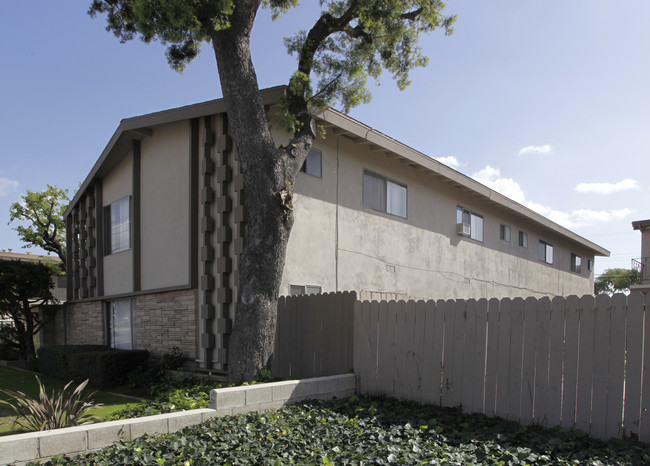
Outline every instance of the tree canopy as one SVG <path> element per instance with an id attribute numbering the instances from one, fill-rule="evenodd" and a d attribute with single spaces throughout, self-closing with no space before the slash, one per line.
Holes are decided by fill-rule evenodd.
<path id="1" fill-rule="evenodd" d="M 52 269 L 46 265 L 38 262 L 10 260 L 0 260 L 0 316 L 9 317 L 13 322 L 13 327 L 3 327 L 0 333 L 0 342 L 16 350 L 27 361 L 33 360 L 36 356 L 33 338 L 43 325 L 43 321 L 34 308 L 53 304 L 55 300 L 51 292 L 52 284 Z"/>
<path id="2" fill-rule="evenodd" d="M 286 128 L 292 133 L 289 144 L 279 147 L 273 140 L 250 52 L 250 37 L 258 10 L 263 6 L 276 18 L 299 4 L 296 0 L 93 0 L 89 10 L 89 15 L 105 14 L 108 29 L 122 42 L 138 38 L 145 42 L 159 41 L 167 47 L 166 56 L 171 67 L 180 71 L 197 56 L 203 42 L 209 43 L 214 53 L 222 92 L 227 112 L 229 130 L 234 140 L 243 177 L 247 223 L 243 249 L 238 258 L 237 308 L 232 332 L 229 336 L 227 363 L 231 381 L 251 380 L 267 364 L 273 350 L 278 297 L 288 240 L 293 223 L 291 188 L 316 136 L 311 109 L 329 105 L 340 106 L 345 110 L 371 100 L 366 86 L 369 78 L 378 80 L 384 69 L 392 75 L 401 90 L 408 85 L 410 70 L 428 64 L 419 44 L 420 35 L 439 28 L 451 34 L 455 16 L 443 14 L 444 3 L 439 0 L 320 0 L 321 11 L 317 21 L 284 41 L 288 51 L 296 55 L 297 64 L 287 85 L 282 114 Z M 210 353 L 206 350 L 205 361 L 209 364 Z"/>
<path id="3" fill-rule="evenodd" d="M 612 294 L 616 292 L 627 292 L 632 285 L 640 284 L 641 278 L 639 271 L 631 269 L 615 268 L 607 269 L 598 277 L 594 280 L 594 294 Z"/>
<path id="4" fill-rule="evenodd" d="M 28 245 L 36 246 L 58 255 L 61 260 L 61 267 L 65 272 L 66 260 L 66 226 L 63 214 L 69 202 L 68 191 L 48 184 L 43 192 L 28 191 L 21 196 L 21 200 L 13 203 L 10 207 L 10 222 L 21 221 L 25 223 L 14 228 L 22 241 Z"/>

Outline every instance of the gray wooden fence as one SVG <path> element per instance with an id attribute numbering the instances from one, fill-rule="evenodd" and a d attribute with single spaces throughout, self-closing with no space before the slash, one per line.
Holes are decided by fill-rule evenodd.
<path id="1" fill-rule="evenodd" d="M 634 293 L 629 295 L 543 298 L 477 300 L 356 302 L 354 316 L 354 367 L 361 393 L 378 394 L 453 407 L 460 406 L 464 411 L 502 417 L 522 423 L 580 429 L 599 439 L 631 435 L 650 442 L 650 318 L 646 317 L 643 294 Z"/>
<path id="2" fill-rule="evenodd" d="M 283 378 L 302 378 L 344 374 L 353 370 L 353 312 L 357 297 L 355 292 L 340 292 L 311 295 L 280 297 L 278 305 L 277 327 L 272 368 L 272 375 Z"/>

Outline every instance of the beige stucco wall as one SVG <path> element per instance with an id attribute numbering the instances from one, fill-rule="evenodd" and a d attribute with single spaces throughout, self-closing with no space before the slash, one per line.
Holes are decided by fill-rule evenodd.
<path id="1" fill-rule="evenodd" d="M 132 250 L 128 250 L 106 255 L 103 260 L 104 274 L 104 291 L 105 295 L 125 293 L 133 291 L 133 257 Z M 103 195 L 103 205 L 108 206 L 112 203 L 128 195 L 132 195 L 133 185 L 133 155 L 129 154 L 104 178 L 102 183 Z M 133 235 L 131 241 L 133 245 Z"/>
<path id="2" fill-rule="evenodd" d="M 187 120 L 155 129 L 152 136 L 144 139 L 141 146 L 141 183 L 140 187 L 141 199 L 141 289 L 145 290 L 189 284 L 189 208 L 190 204 L 189 169 L 189 125 Z"/>
<path id="3" fill-rule="evenodd" d="M 389 292 L 404 296 L 428 298 L 478 298 L 582 294 L 593 293 L 593 273 L 587 270 L 587 259 L 593 259 L 589 252 L 568 244 L 563 238 L 518 219 L 482 199 L 468 194 L 432 175 L 420 172 L 381 152 L 371 152 L 369 145 L 357 144 L 347 138 L 330 136 L 327 142 L 320 141 L 315 144 L 323 152 L 322 179 L 299 173 L 295 186 L 296 196 L 294 204 L 296 219 L 289 243 L 280 294 L 288 294 L 290 285 L 320 285 L 324 292 L 345 290 Z M 375 211 L 363 205 L 362 192 L 364 168 L 406 185 L 408 190 L 408 210 L 406 219 Z M 484 220 L 484 242 L 479 242 L 456 235 L 456 209 L 459 205 L 482 215 Z M 539 239 L 554 245 L 554 263 L 550 265 L 537 260 Z M 572 252 L 582 257 L 582 274 L 570 273 L 570 256 Z M 501 222 L 511 227 L 511 241 L 507 243 L 499 238 Z M 528 232 L 528 248 L 518 246 L 518 230 Z"/>

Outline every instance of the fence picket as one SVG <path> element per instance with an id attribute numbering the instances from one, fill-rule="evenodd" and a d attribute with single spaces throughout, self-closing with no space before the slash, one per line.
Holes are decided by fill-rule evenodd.
<path id="1" fill-rule="evenodd" d="M 414 311 L 415 316 L 414 323 L 415 327 L 414 344 L 414 360 L 417 378 L 415 382 L 412 386 L 412 399 L 421 402 L 423 401 L 423 392 L 425 380 L 430 372 L 431 364 L 428 360 L 431 356 L 427 351 L 425 344 L 425 338 L 427 327 L 426 303 L 421 300 L 414 303 L 415 308 Z"/>
<path id="2" fill-rule="evenodd" d="M 609 330 L 610 334 L 609 349 L 609 364 L 607 374 L 607 412 L 606 429 L 604 439 L 621 436 L 623 424 L 623 402 L 625 354 L 625 319 L 627 299 L 625 295 L 618 293 L 613 296 L 610 302 L 609 312 Z"/>
<path id="3" fill-rule="evenodd" d="M 371 330 L 370 335 L 371 337 L 370 341 L 371 345 L 370 347 L 373 373 L 372 376 L 372 384 L 373 390 L 369 393 L 373 394 L 380 393 L 379 374 L 379 356 L 380 334 L 380 307 L 378 302 L 373 301 L 369 304 L 370 316 L 370 326 Z"/>
<path id="4" fill-rule="evenodd" d="M 642 401 L 641 410 L 642 415 L 641 419 L 639 435 L 639 440 L 646 442 L 650 442 L 650 317 L 648 311 L 648 306 L 645 302 L 643 311 L 644 315 L 644 327 L 643 364 L 642 391 L 641 399 Z"/>
<path id="5" fill-rule="evenodd" d="M 379 320 L 378 355 L 377 387 L 379 392 L 391 396 L 393 389 L 393 354 L 391 354 L 395 324 L 395 314 L 391 320 L 389 315 L 388 308 L 389 303 L 382 300 L 379 304 Z"/>
<path id="6" fill-rule="evenodd" d="M 442 340 L 436 342 L 436 329 L 435 324 L 436 310 L 434 301 L 418 301 L 417 306 L 423 308 L 424 316 L 423 334 L 422 351 L 420 352 L 422 377 L 420 402 L 428 404 L 440 404 L 439 393 L 439 386 L 440 380 L 438 368 L 438 379 L 436 383 L 436 365 L 438 360 L 436 357 L 436 348 L 442 347 Z"/>
<path id="7" fill-rule="evenodd" d="M 442 308 L 444 313 L 444 358 L 442 366 L 443 375 L 442 390 L 441 396 L 442 406 L 449 407 L 454 406 L 453 402 L 453 370 L 454 364 L 453 360 L 454 356 L 454 333 L 456 313 L 455 311 L 456 305 L 454 300 L 438 301 L 438 306 Z"/>
<path id="8" fill-rule="evenodd" d="M 442 405 L 442 389 L 444 370 L 444 361 L 443 356 L 445 336 L 445 326 L 444 301 L 433 302 L 432 300 L 427 302 L 427 320 L 433 315 L 434 325 L 434 335 L 433 340 L 434 344 L 433 351 L 433 357 L 431 365 L 433 389 L 432 397 L 438 405 Z"/>
<path id="9" fill-rule="evenodd" d="M 580 327 L 580 309 L 581 303 L 579 297 L 572 295 L 566 298 L 565 305 L 565 343 L 562 400 L 561 426 L 568 429 L 576 428 L 576 409 L 578 369 Z M 554 298 L 554 303 L 558 300 L 562 298 Z"/>
<path id="10" fill-rule="evenodd" d="M 564 348 L 565 307 L 566 301 L 560 297 L 554 297 L 551 302 L 550 313 L 549 344 L 549 364 L 547 410 L 547 425 L 550 427 L 560 425 L 562 406 L 562 385 L 563 379 L 562 374 L 564 355 Z"/>
<path id="11" fill-rule="evenodd" d="M 475 345 L 476 335 L 477 301 L 473 299 L 465 301 L 465 309 L 463 314 L 465 319 L 464 334 L 462 369 L 461 394 L 460 405 L 462 405 L 464 412 L 476 412 L 476 408 L 473 404 L 473 393 L 476 388 L 474 384 L 476 378 L 475 355 L 476 349 Z"/>
<path id="12" fill-rule="evenodd" d="M 356 337 L 354 340 L 354 355 L 353 365 L 356 376 L 359 389 L 361 393 L 367 393 L 368 381 L 371 375 L 371 370 L 372 366 L 370 352 L 370 335 L 371 329 L 370 325 L 369 312 L 366 312 L 366 302 L 357 301 L 354 305 L 354 326 Z"/>
<path id="13" fill-rule="evenodd" d="M 473 400 L 472 402 L 473 412 L 484 413 L 485 386 L 486 350 L 487 315 L 488 301 L 485 299 L 479 299 L 477 303 L 476 312 L 476 327 L 474 344 L 475 348 L 474 355 L 474 370 L 473 391 Z"/>
<path id="14" fill-rule="evenodd" d="M 465 330 L 467 323 L 466 304 L 466 300 L 456 300 L 453 306 L 455 315 L 453 335 L 453 359 L 451 365 L 451 402 L 453 407 L 461 407 L 463 400 L 462 401 L 463 390 L 462 384 L 463 378 L 463 364 L 465 352 Z"/>
<path id="15" fill-rule="evenodd" d="M 510 365 L 510 373 L 508 391 L 508 412 L 507 419 L 512 420 L 519 421 L 521 413 L 522 371 L 523 342 L 524 316 L 524 300 L 521 298 L 516 298 L 512 301 L 511 308 L 511 343 L 509 355 Z"/>
<path id="16" fill-rule="evenodd" d="M 608 352 L 610 340 L 609 337 L 611 299 L 605 295 L 596 296 L 594 312 L 594 346 L 592 403 L 591 424 L 591 428 L 590 433 L 597 438 L 604 438 L 606 431 L 607 409 L 607 373 L 609 369 L 609 356 Z"/>
<path id="17" fill-rule="evenodd" d="M 594 359 L 594 311 L 595 305 L 593 296 L 583 296 L 580 300 L 579 316 L 580 326 L 579 355 L 577 385 L 576 412 L 576 428 L 585 432 L 589 432 L 591 423 L 592 384 L 594 367 L 593 363 Z"/>
<path id="18" fill-rule="evenodd" d="M 625 399 L 624 428 L 625 432 L 628 436 L 633 434 L 638 436 L 641 418 L 641 390 L 643 346 L 643 302 L 644 296 L 640 293 L 631 293 L 628 297 L 626 328 L 626 363 L 625 372 L 626 376 L 625 387 Z"/>
<path id="19" fill-rule="evenodd" d="M 535 382 L 533 412 L 533 419 L 535 424 L 548 427 L 549 406 L 548 402 L 549 390 L 549 332 L 551 313 L 551 301 L 547 298 L 542 298 L 537 301 L 537 320 L 535 340 Z"/>
<path id="20" fill-rule="evenodd" d="M 510 403 L 511 399 L 509 394 L 510 386 L 510 380 L 512 370 L 511 365 L 511 346 L 512 304 L 512 300 L 506 298 L 497 303 L 499 307 L 498 340 L 499 340 L 497 370 L 498 372 L 496 392 L 496 415 L 505 419 L 508 419 L 510 415 Z"/>
<path id="21" fill-rule="evenodd" d="M 531 424 L 533 417 L 535 381 L 535 348 L 537 324 L 537 299 L 530 297 L 525 300 L 524 306 L 523 343 L 522 374 L 521 391 L 521 409 L 520 420 L 521 424 L 526 425 Z"/>
<path id="22" fill-rule="evenodd" d="M 408 357 L 412 340 L 412 335 L 409 335 L 409 326 L 407 320 L 407 302 L 398 300 L 396 310 L 395 342 L 394 353 L 394 369 L 393 396 L 402 399 L 408 398 L 408 385 L 410 382 L 408 379 Z"/>
<path id="23" fill-rule="evenodd" d="M 406 338 L 408 342 L 408 350 L 405 355 L 404 366 L 404 375 L 406 378 L 405 385 L 406 391 L 405 396 L 407 400 L 419 401 L 420 397 L 419 393 L 421 376 L 419 366 L 416 358 L 418 353 L 417 338 L 417 334 L 415 305 L 415 301 L 409 300 L 406 304 Z"/>
<path id="24" fill-rule="evenodd" d="M 490 299 L 487 305 L 487 336 L 486 359 L 484 401 L 484 414 L 491 416 L 496 416 L 496 407 L 497 387 L 499 363 L 499 353 L 501 346 L 499 343 L 499 299 Z"/>

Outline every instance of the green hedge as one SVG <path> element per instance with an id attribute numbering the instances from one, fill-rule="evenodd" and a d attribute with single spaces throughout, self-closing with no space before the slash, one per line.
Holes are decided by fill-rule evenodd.
<path id="1" fill-rule="evenodd" d="M 71 354 L 85 352 L 104 351 L 110 348 L 104 345 L 66 345 L 64 346 L 50 346 L 39 348 L 37 353 L 38 359 L 38 364 L 39 372 L 47 375 L 64 379 L 71 379 L 73 374 L 69 364 L 69 357 Z"/>
<path id="2" fill-rule="evenodd" d="M 142 350 L 119 350 L 97 345 L 80 345 L 72 346 L 45 347 L 39 350 L 39 370 L 43 373 L 56 377 L 67 379 L 73 379 L 80 382 L 89 378 L 89 385 L 101 388 L 119 385 L 125 382 L 129 372 L 139 367 L 146 366 L 149 358 L 149 352 Z"/>

